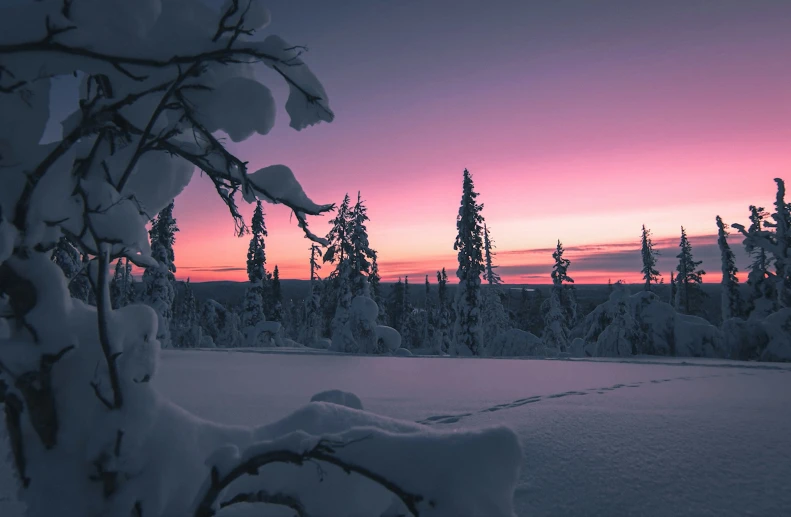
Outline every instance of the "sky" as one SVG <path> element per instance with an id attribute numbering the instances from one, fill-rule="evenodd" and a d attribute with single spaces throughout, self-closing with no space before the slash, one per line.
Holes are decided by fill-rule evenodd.
<path id="1" fill-rule="evenodd" d="M 339 203 L 347 191 L 354 197 L 359 190 L 369 209 L 369 235 L 385 281 L 408 275 L 415 279 L 445 266 L 452 278 L 457 265 L 453 246 L 464 168 L 471 171 L 497 250 L 500 275 L 509 283 L 549 283 L 554 244 L 561 239 L 572 262 L 569 273 L 579 283 L 605 283 L 609 280 L 639 281 L 639 237 L 643 223 L 652 230 L 666 282 L 675 264 L 681 225 L 692 236 L 693 254 L 704 261 L 708 282 L 721 280 L 714 216 L 719 215 L 727 222 L 746 222 L 750 203 L 770 207 L 775 195 L 774 177 L 791 177 L 791 2 L 785 0 L 545 1 L 391 0 L 291 1 L 271 1 L 272 23 L 261 34 L 276 33 L 290 43 L 309 47 L 305 60 L 324 84 L 337 120 L 297 132 L 289 128 L 284 108 L 286 88 L 276 76 L 260 73 L 279 103 L 278 119 L 272 133 L 229 146 L 254 169 L 277 163 L 289 165 L 315 202 Z M 234 223 L 208 180 L 197 176 L 176 201 L 174 213 L 180 229 L 175 246 L 177 277 L 195 280 L 245 280 L 247 238 L 234 237 Z M 278 265 L 282 278 L 308 278 L 309 244 L 284 206 L 265 205 L 267 269 Z M 326 234 L 330 217 L 314 217 L 309 222 L 314 232 Z M 736 235 L 731 240 L 741 270 L 748 264 Z"/>

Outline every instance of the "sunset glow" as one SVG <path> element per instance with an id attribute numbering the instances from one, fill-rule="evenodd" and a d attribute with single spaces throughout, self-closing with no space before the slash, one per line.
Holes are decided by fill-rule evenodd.
<path id="1" fill-rule="evenodd" d="M 378 251 L 383 279 L 421 278 L 445 266 L 453 279 L 456 266 L 453 244 L 463 168 L 471 170 L 497 249 L 501 275 L 509 283 L 549 283 L 551 249 L 559 238 L 569 250 L 570 274 L 579 283 L 638 280 L 640 264 L 637 251 L 642 223 L 652 230 L 661 253 L 660 270 L 667 277 L 674 264 L 681 225 L 693 237 L 693 251 L 710 273 L 705 281 L 719 281 L 714 218 L 719 214 L 727 223 L 746 222 L 750 203 L 769 207 L 774 199 L 774 177 L 791 178 L 791 106 L 789 61 L 791 6 L 781 2 L 721 2 L 704 11 L 684 2 L 583 4 L 576 13 L 526 2 L 496 3 L 483 14 L 475 2 L 458 2 L 451 11 L 442 2 L 353 2 L 356 18 L 337 6 L 316 6 L 309 20 L 285 3 L 272 6 L 272 31 L 312 49 L 305 58 L 325 85 L 337 120 L 295 133 L 282 112 L 271 134 L 231 147 L 255 169 L 274 163 L 289 164 L 315 202 L 340 202 L 344 194 L 361 191 L 369 209 L 371 246 Z M 195 280 L 244 280 L 247 239 L 233 236 L 233 222 L 207 179 L 197 177 L 176 202 L 175 213 L 180 229 L 175 248 L 178 277 Z M 266 205 L 267 269 L 278 265 L 283 278 L 308 278 L 308 243 L 284 207 Z M 325 234 L 329 217 L 310 219 L 313 232 Z M 738 236 L 731 239 L 742 271 L 746 263 Z M 276 98 L 285 98 L 284 89 L 274 91 Z M 241 208 L 249 219 L 252 206 Z"/>

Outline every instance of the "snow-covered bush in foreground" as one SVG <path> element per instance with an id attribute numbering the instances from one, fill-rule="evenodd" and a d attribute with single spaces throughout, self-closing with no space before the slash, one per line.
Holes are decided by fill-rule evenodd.
<path id="1" fill-rule="evenodd" d="M 575 334 L 580 334 L 584 341 L 584 347 L 582 351 L 578 345 L 573 347 L 577 353 L 589 356 L 620 356 L 641 354 L 704 357 L 724 357 L 728 355 L 721 330 L 701 318 L 677 313 L 670 304 L 662 301 L 652 292 L 644 291 L 631 295 L 625 285 L 617 283 L 608 301 L 595 308 L 575 330 Z"/>
<path id="2" fill-rule="evenodd" d="M 111 260 L 125 258 L 140 267 L 155 266 L 144 223 L 180 193 L 198 167 L 213 183 L 241 232 L 245 226 L 235 203 L 239 192 L 247 203 L 261 199 L 291 207 L 299 225 L 313 240 L 305 218 L 333 208 L 310 201 L 288 167 L 277 164 L 248 174 L 245 162 L 230 153 L 214 133 L 223 130 L 234 142 L 271 130 L 276 110 L 271 92 L 252 74 L 255 63 L 265 65 L 284 78 L 290 89 L 286 109 L 296 130 L 333 118 L 321 85 L 300 59 L 302 50 L 275 36 L 254 40 L 254 31 L 268 23 L 268 15 L 256 0 L 227 0 L 220 13 L 192 0 L 45 0 L 0 7 L 0 181 L 0 399 L 4 404 L 4 422 L 20 484 L 20 494 L 31 516 L 212 516 L 220 507 L 246 502 L 292 507 L 298 514 L 388 515 L 510 515 L 521 452 L 514 433 L 504 428 L 446 433 L 329 403 L 314 402 L 281 421 L 257 429 L 224 426 L 200 420 L 164 399 L 151 385 L 159 356 L 157 316 L 149 306 L 131 305 L 113 311 L 109 292 Z M 51 77 L 73 74 L 81 81 L 79 106 L 62 122 L 63 138 L 51 144 L 40 144 L 48 120 Z M 49 257 L 64 234 L 90 259 L 85 268 L 95 299 L 95 308 L 70 297 L 63 271 Z"/>

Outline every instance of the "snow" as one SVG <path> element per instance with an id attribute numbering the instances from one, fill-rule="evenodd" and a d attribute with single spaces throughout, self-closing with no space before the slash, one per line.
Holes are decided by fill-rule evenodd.
<path id="1" fill-rule="evenodd" d="M 382 342 L 384 346 L 387 350 L 394 351 L 400 347 L 401 343 L 401 337 L 397 330 L 396 330 L 391 327 L 383 325 L 378 325 L 376 328 L 377 339 Z"/>
<path id="2" fill-rule="evenodd" d="M 786 483 L 791 471 L 791 365 L 695 359 L 559 360 L 407 358 L 261 353 L 164 351 L 156 384 L 175 401 L 200 416 L 234 424 L 252 425 L 286 416 L 317 393 L 332 388 L 359 394 L 367 410 L 393 418 L 422 421 L 441 428 L 464 429 L 504 423 L 517 431 L 525 454 L 515 500 L 516 515 L 578 515 L 781 515 L 791 502 Z"/>
<path id="3" fill-rule="evenodd" d="M 422 422 L 435 428 L 472 429 L 502 423 L 517 431 L 524 454 L 514 504 L 515 515 L 545 516 L 558 515 L 710 515 L 714 516 L 781 515 L 791 502 L 786 483 L 791 471 L 791 365 L 704 359 L 554 360 L 402 358 L 292 353 L 278 353 L 278 348 L 251 351 L 163 351 L 154 385 L 177 403 L 198 416 L 235 425 L 273 424 L 259 428 L 255 439 L 270 440 L 298 429 L 311 433 L 317 421 L 335 421 L 329 432 L 344 430 L 350 422 L 363 422 L 369 414 L 326 403 L 305 404 L 316 394 L 330 389 L 360 395 L 366 410 L 388 417 Z M 414 424 L 387 420 L 393 430 L 409 431 Z M 14 516 L 10 509 L 0 501 L 0 514 Z"/>
<path id="4" fill-rule="evenodd" d="M 355 394 L 339 390 L 328 390 L 316 394 L 310 398 L 311 402 L 327 402 L 340 405 L 354 409 L 363 410 L 363 406 L 361 400 Z"/>

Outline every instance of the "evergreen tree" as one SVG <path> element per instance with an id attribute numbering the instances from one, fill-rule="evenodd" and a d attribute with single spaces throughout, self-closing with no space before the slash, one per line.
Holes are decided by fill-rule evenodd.
<path id="1" fill-rule="evenodd" d="M 352 212 L 350 208 L 350 197 L 346 194 L 336 214 L 335 218 L 330 221 L 331 229 L 326 238 L 329 244 L 322 261 L 335 264 L 335 270 L 331 273 L 325 286 L 324 299 L 327 308 L 326 313 L 330 318 L 329 326 L 330 333 L 333 337 L 333 347 L 338 346 L 340 350 L 347 350 L 346 345 L 339 342 L 341 334 L 345 335 L 349 316 L 349 310 L 353 296 L 351 282 L 352 273 L 350 259 L 353 254 L 353 250 L 350 238 L 352 219 Z M 334 308 L 331 302 L 335 302 Z"/>
<path id="2" fill-rule="evenodd" d="M 493 257 L 496 255 L 493 250 L 495 248 L 494 243 L 490 236 L 490 232 L 486 224 L 484 222 L 484 245 L 485 267 L 483 278 L 490 285 L 502 283 L 500 276 L 493 271 L 499 266 L 493 265 Z"/>
<path id="3" fill-rule="evenodd" d="M 465 168 L 463 178 L 463 193 L 457 219 L 457 235 L 454 245 L 458 258 L 457 276 L 459 280 L 456 302 L 454 333 L 456 345 L 453 351 L 454 355 L 480 355 L 483 351 L 483 341 L 481 315 L 482 302 L 481 297 L 481 275 L 484 269 L 483 256 L 483 218 L 481 214 L 483 205 L 476 202 L 479 193 L 475 192 L 471 174 Z"/>
<path id="4" fill-rule="evenodd" d="M 367 289 L 366 284 L 371 273 L 372 261 L 375 260 L 376 254 L 374 250 L 370 248 L 365 222 L 369 220 L 367 213 L 367 209 L 361 199 L 360 192 L 358 192 L 357 202 L 352 210 L 350 220 L 351 268 L 351 273 L 352 291 L 354 296 L 362 295 Z"/>
<path id="5" fill-rule="evenodd" d="M 127 259 L 120 259 L 116 262 L 114 275 L 111 281 L 110 289 L 112 308 L 117 309 L 124 307 L 131 303 L 134 297 L 134 292 L 133 279 L 131 273 L 132 268 Z"/>
<path id="6" fill-rule="evenodd" d="M 791 205 L 785 201 L 785 185 L 783 180 L 776 177 L 777 191 L 775 206 L 775 212 L 770 215 L 774 222 L 767 221 L 764 225 L 770 228 L 774 228 L 773 240 L 771 250 L 774 260 L 777 276 L 776 287 L 778 304 L 781 309 L 791 307 Z"/>
<path id="7" fill-rule="evenodd" d="M 676 269 L 677 275 L 675 279 L 676 289 L 675 306 L 677 311 L 687 314 L 700 314 L 704 295 L 701 287 L 702 281 L 702 277 L 706 272 L 698 268 L 703 261 L 695 261 L 693 257 L 691 245 L 687 237 L 684 227 L 682 225 L 681 230 L 681 239 L 679 245 L 681 250 L 678 256 L 679 263 Z"/>
<path id="8" fill-rule="evenodd" d="M 69 282 L 80 273 L 82 266 L 81 254 L 78 250 L 67 237 L 62 236 L 59 240 L 56 246 L 52 251 L 51 260 L 57 264 L 61 269 Z"/>
<path id="9" fill-rule="evenodd" d="M 81 254 L 81 263 L 82 265 L 80 271 L 72 280 L 70 284 L 70 293 L 73 298 L 81 300 L 90 305 L 95 305 L 96 302 L 94 289 L 88 275 L 89 273 L 89 265 L 91 261 L 90 257 L 86 254 Z"/>
<path id="10" fill-rule="evenodd" d="M 408 276 L 405 276 L 403 286 L 403 291 L 401 315 L 401 319 L 397 328 L 402 338 L 402 348 L 413 348 L 414 344 L 413 341 L 415 337 L 411 323 L 412 313 L 412 307 L 409 289 Z"/>
<path id="11" fill-rule="evenodd" d="M 265 266 L 266 262 L 265 245 L 264 237 L 268 235 L 265 224 L 263 207 L 260 200 L 256 203 L 251 222 L 251 236 L 248 248 L 246 266 L 249 284 L 246 289 L 239 316 L 241 330 L 245 336 L 247 346 L 257 346 L 261 344 L 258 339 L 258 332 L 256 328 L 258 324 L 266 320 L 264 303 L 266 275 Z"/>
<path id="12" fill-rule="evenodd" d="M 381 325 L 387 325 L 388 323 L 386 304 L 383 298 L 381 290 L 381 280 L 377 260 L 377 254 L 375 253 L 372 260 L 371 271 L 369 278 L 369 281 L 371 294 L 378 307 L 378 315 L 377 322 Z"/>
<path id="13" fill-rule="evenodd" d="M 613 286 L 611 280 L 612 279 L 608 279 L 608 295 L 612 293 L 613 291 Z"/>
<path id="14" fill-rule="evenodd" d="M 247 258 L 247 272 L 249 282 L 254 285 L 262 286 L 265 276 L 265 267 L 266 261 L 264 237 L 268 236 L 264 219 L 264 214 L 261 201 L 258 200 L 253 214 L 251 228 L 251 237 L 248 249 Z"/>
<path id="15" fill-rule="evenodd" d="M 173 316 L 173 304 L 175 297 L 174 274 L 176 270 L 173 246 L 175 242 L 175 233 L 179 231 L 173 215 L 174 205 L 172 201 L 154 218 L 149 235 L 151 242 L 152 257 L 157 261 L 157 265 L 147 267 L 143 275 L 143 282 L 144 288 L 143 301 L 154 309 L 158 316 L 158 325 L 157 337 L 162 347 L 166 348 L 171 346 L 170 323 Z"/>
<path id="16" fill-rule="evenodd" d="M 271 307 L 271 320 L 273 321 L 282 322 L 283 315 L 282 302 L 282 290 L 279 275 L 278 267 L 276 264 L 272 274 L 270 286 L 270 294 L 271 298 L 268 306 Z"/>
<path id="17" fill-rule="evenodd" d="M 448 276 L 444 267 L 441 271 L 437 271 L 438 291 L 438 298 L 437 321 L 436 323 L 438 347 L 440 353 L 448 353 L 452 346 L 451 331 L 451 325 L 450 302 L 447 288 Z"/>
<path id="18" fill-rule="evenodd" d="M 775 288 L 775 276 L 769 269 L 772 263 L 772 259 L 766 249 L 760 245 L 759 238 L 763 230 L 764 220 L 769 215 L 763 208 L 750 205 L 750 218 L 751 224 L 748 230 L 744 243 L 747 252 L 751 259 L 747 281 L 750 291 L 749 299 L 750 311 L 750 316 L 760 319 L 777 310 L 777 304 Z"/>
<path id="19" fill-rule="evenodd" d="M 198 303 L 188 279 L 183 285 L 180 294 L 177 294 L 176 301 L 174 305 L 174 317 L 172 321 L 172 338 L 174 346 L 183 348 L 190 347 L 197 347 L 201 346 L 202 336 L 202 330 L 199 324 L 199 316 Z"/>
<path id="20" fill-rule="evenodd" d="M 350 229 L 352 222 L 352 213 L 350 209 L 350 199 L 347 193 L 338 209 L 336 215 L 330 222 L 332 227 L 326 238 L 329 243 L 323 259 L 324 262 L 328 262 L 336 264 L 336 270 L 345 262 L 353 252 L 352 244 L 350 238 Z"/>
<path id="21" fill-rule="evenodd" d="M 321 285 L 320 279 L 317 271 L 322 267 L 318 261 L 320 254 L 320 248 L 316 245 L 311 245 L 310 252 L 310 291 L 308 296 L 304 302 L 304 324 L 301 329 L 298 339 L 302 344 L 309 346 L 315 346 L 321 337 L 322 322 L 321 299 L 320 289 Z"/>
<path id="22" fill-rule="evenodd" d="M 559 239 L 556 248 L 552 255 L 555 262 L 551 274 L 553 284 L 550 298 L 543 303 L 542 310 L 544 314 L 544 325 L 543 340 L 547 346 L 555 347 L 562 352 L 567 351 L 570 329 L 576 319 L 576 301 L 572 290 L 566 285 L 575 282 L 568 274 L 569 260 L 563 257 L 564 249 Z"/>
<path id="23" fill-rule="evenodd" d="M 643 224 L 641 238 L 642 274 L 644 282 L 644 290 L 651 291 L 651 283 L 657 283 L 659 278 L 659 273 L 656 267 L 656 257 L 657 253 L 654 249 L 651 237 L 651 232 Z"/>
<path id="24" fill-rule="evenodd" d="M 720 216 L 716 216 L 716 222 L 718 229 L 718 243 L 721 254 L 722 270 L 721 308 L 723 322 L 728 319 L 742 316 L 742 302 L 737 275 L 738 270 L 735 264 L 735 260 L 734 255 L 727 241 L 728 232 L 726 230 L 726 225 L 722 220 Z"/>
<path id="25" fill-rule="evenodd" d="M 674 273 L 674 271 L 671 271 L 670 278 L 671 290 L 670 299 L 669 303 L 675 307 L 675 302 L 677 291 L 676 283 Z"/>
<path id="26" fill-rule="evenodd" d="M 397 330 L 398 330 L 401 325 L 403 317 L 405 300 L 404 299 L 404 286 L 401 277 L 399 277 L 398 281 L 392 285 L 388 299 L 388 304 L 389 326 Z"/>

